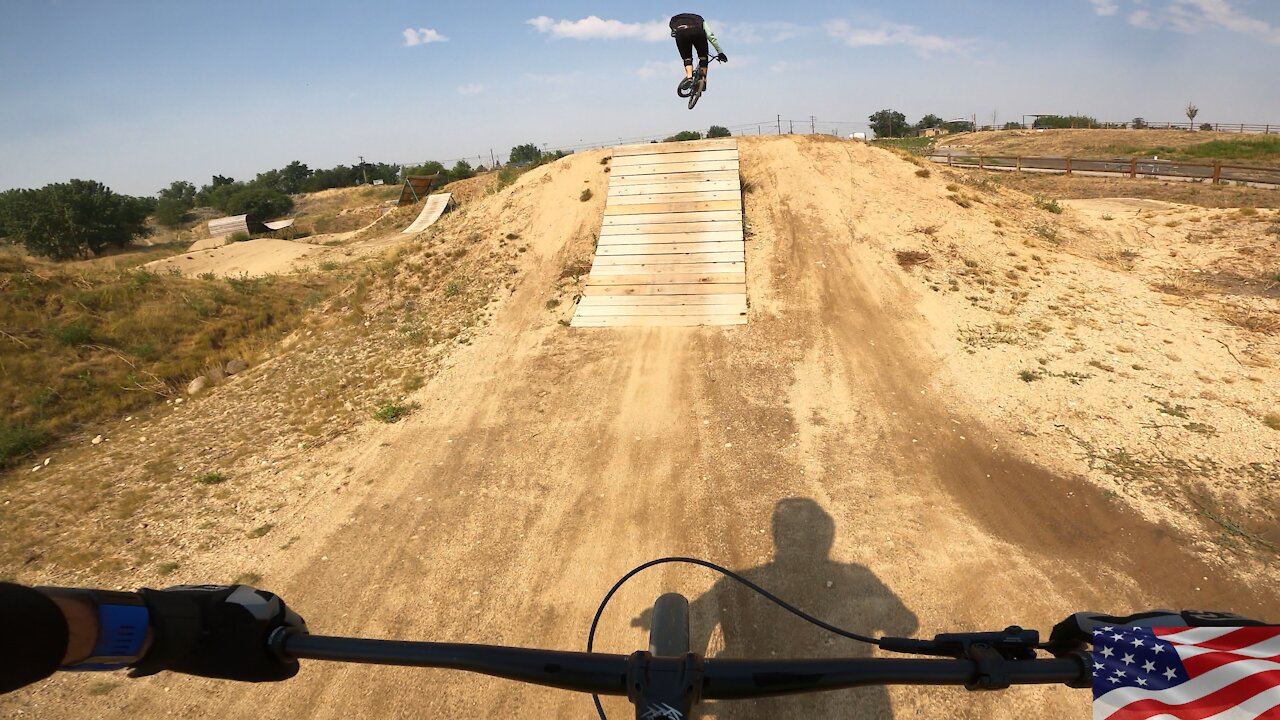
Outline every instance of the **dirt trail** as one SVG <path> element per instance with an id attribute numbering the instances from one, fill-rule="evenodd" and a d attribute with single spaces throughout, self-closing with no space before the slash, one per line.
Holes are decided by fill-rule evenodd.
<path id="1" fill-rule="evenodd" d="M 566 261 L 586 248 L 566 246 L 565 222 L 549 207 L 531 212 L 525 234 L 535 268 L 498 312 L 491 330 L 418 395 L 427 408 L 358 451 L 332 461 L 352 466 L 353 486 L 368 485 L 364 499 L 347 515 L 313 518 L 314 536 L 268 568 L 271 584 L 309 619 L 313 632 L 580 649 L 597 600 L 616 578 L 640 561 L 688 553 L 744 570 L 828 621 L 862 632 L 906 634 L 1023 625 L 1045 629 L 1073 609 L 1227 604 L 1249 613 L 1274 602 L 1230 582 L 1201 583 L 1211 572 L 1169 531 L 1144 523 L 1078 480 L 1058 476 L 997 449 L 1002 440 L 950 401 L 955 383 L 916 304 L 919 294 L 885 258 L 887 244 L 909 219 L 928 220 L 939 199 L 892 191 L 912 181 L 913 167 L 860 144 L 781 138 L 741 143 L 747 204 L 750 325 L 729 329 L 568 330 L 557 325 L 541 303 Z M 129 683 L 94 703 L 97 717 L 584 717 L 590 709 L 585 697 L 454 673 L 309 663 L 294 682 L 274 687 L 244 687 L 170 676 Z M 764 656 L 867 654 L 720 584 L 703 570 L 667 566 L 640 576 L 614 599 L 596 647 L 626 653 L 645 644 L 645 631 L 631 623 L 661 591 L 679 590 L 695 600 L 695 630 L 715 652 Z M 1088 694 L 1047 687 L 977 695 L 952 690 L 896 688 L 845 692 L 710 709 L 716 717 L 1084 717 Z M 31 715 L 64 714 L 72 692 L 48 684 L 30 698 Z M 571 173 L 546 187 L 576 192 L 578 177 Z M 625 703 L 605 701 L 612 716 L 626 717 Z M 574 199 L 571 220 L 591 221 Z"/>

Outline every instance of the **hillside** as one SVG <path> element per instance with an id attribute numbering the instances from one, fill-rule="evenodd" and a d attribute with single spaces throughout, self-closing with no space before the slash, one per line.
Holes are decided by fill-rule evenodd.
<path id="1" fill-rule="evenodd" d="M 940 137 L 935 146 L 979 154 L 1010 156 L 1068 157 L 1159 157 L 1172 160 L 1199 161 L 1221 161 L 1280 168 L 1280 134 L 1264 135 L 1176 130 L 1152 130 L 1053 129 L 963 133 Z"/>
<path id="2" fill-rule="evenodd" d="M 1279 604 L 1280 372 L 1280 303 L 1274 255 L 1280 212 L 1208 209 L 1134 202 L 1053 205 L 992 182 L 833 137 L 740 137 L 746 232 L 748 325 L 728 328 L 579 329 L 566 327 L 594 249 L 607 194 L 608 150 L 574 154 L 473 198 L 417 238 L 371 229 L 384 254 L 353 264 L 346 286 L 252 369 L 195 400 L 136 417 L 60 453 L 42 471 L 9 474 L 0 485 L 0 574 L 33 583 L 133 586 L 241 580 L 279 591 L 317 633 L 579 649 L 597 602 L 613 581 L 642 560 L 688 554 L 728 564 L 824 619 L 857 632 L 919 635 L 1020 625 L 1046 629 L 1072 611 L 1204 606 L 1267 615 Z M 311 662 L 287 685 L 239 686 L 188 678 L 64 677 L 0 699 L 0 715 L 71 717 L 92 691 L 94 716 L 486 717 L 583 715 L 591 706 L 582 697 L 480 676 Z M 646 644 L 640 615 L 665 590 L 694 598 L 694 630 L 711 656 L 850 656 L 869 652 L 805 625 L 701 572 L 669 566 L 640 575 L 615 597 L 596 641 L 601 652 L 629 652 Z M 1051 686 L 988 694 L 896 687 L 789 698 L 754 705 L 746 715 L 1001 718 L 1081 716 L 1089 694 Z M 371 419 L 385 408 L 404 412 L 394 425 Z M 610 714 L 625 715 L 621 699 L 605 699 Z"/>

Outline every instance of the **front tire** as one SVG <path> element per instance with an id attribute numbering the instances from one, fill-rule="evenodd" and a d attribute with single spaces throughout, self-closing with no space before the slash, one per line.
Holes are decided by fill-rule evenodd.
<path id="1" fill-rule="evenodd" d="M 667 593 L 658 598 L 653 608 L 650 636 L 649 650 L 652 655 L 660 657 L 682 657 L 690 653 L 689 607 L 687 598 L 677 593 Z"/>

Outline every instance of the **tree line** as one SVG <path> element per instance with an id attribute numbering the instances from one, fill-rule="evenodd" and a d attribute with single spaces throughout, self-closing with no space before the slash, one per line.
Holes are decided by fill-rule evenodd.
<path id="1" fill-rule="evenodd" d="M 247 215 L 251 225 L 292 212 L 294 195 L 376 182 L 396 184 L 403 175 L 440 175 L 437 186 L 468 178 L 489 169 L 460 161 L 447 170 L 442 163 L 431 161 L 411 168 L 395 164 L 367 162 L 316 170 L 296 159 L 283 167 L 259 173 L 251 180 L 239 180 L 218 174 L 199 188 L 188 180 L 175 180 L 151 197 L 137 197 L 116 193 L 99 181 L 74 179 L 63 183 L 53 183 L 37 189 L 18 189 L 0 192 L 0 244 L 23 245 L 29 253 L 60 261 L 95 256 L 109 249 L 123 247 L 152 233 L 148 218 L 165 227 L 176 228 L 189 221 L 190 212 L 197 207 L 209 207 L 230 215 Z M 544 153 L 531 143 L 511 148 L 511 163 L 538 164 L 567 155 L 563 151 Z"/>

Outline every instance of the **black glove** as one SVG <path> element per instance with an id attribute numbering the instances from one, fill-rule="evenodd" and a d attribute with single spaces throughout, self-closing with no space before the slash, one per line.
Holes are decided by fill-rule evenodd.
<path id="1" fill-rule="evenodd" d="M 728 59 L 727 55 L 721 52 L 716 59 L 723 63 L 727 63 Z"/>
<path id="2" fill-rule="evenodd" d="M 133 668 L 129 677 L 143 677 L 165 670 L 199 676 L 250 682 L 280 681 L 293 677 L 299 670 L 298 661 L 277 656 L 269 647 L 269 637 L 281 627 L 293 632 L 306 632 L 305 622 L 272 593 L 242 585 L 227 586 L 179 586 L 162 590 L 139 589 L 149 611 L 153 640 L 148 652 Z"/>
<path id="3" fill-rule="evenodd" d="M 1156 610 L 1125 616 L 1113 616 L 1090 612 L 1076 613 L 1054 626 L 1047 648 L 1056 655 L 1083 649 L 1085 644 L 1092 644 L 1093 630 L 1107 626 L 1126 627 L 1225 627 L 1266 626 L 1267 623 L 1249 619 L 1230 613 L 1207 611 L 1183 611 Z"/>

